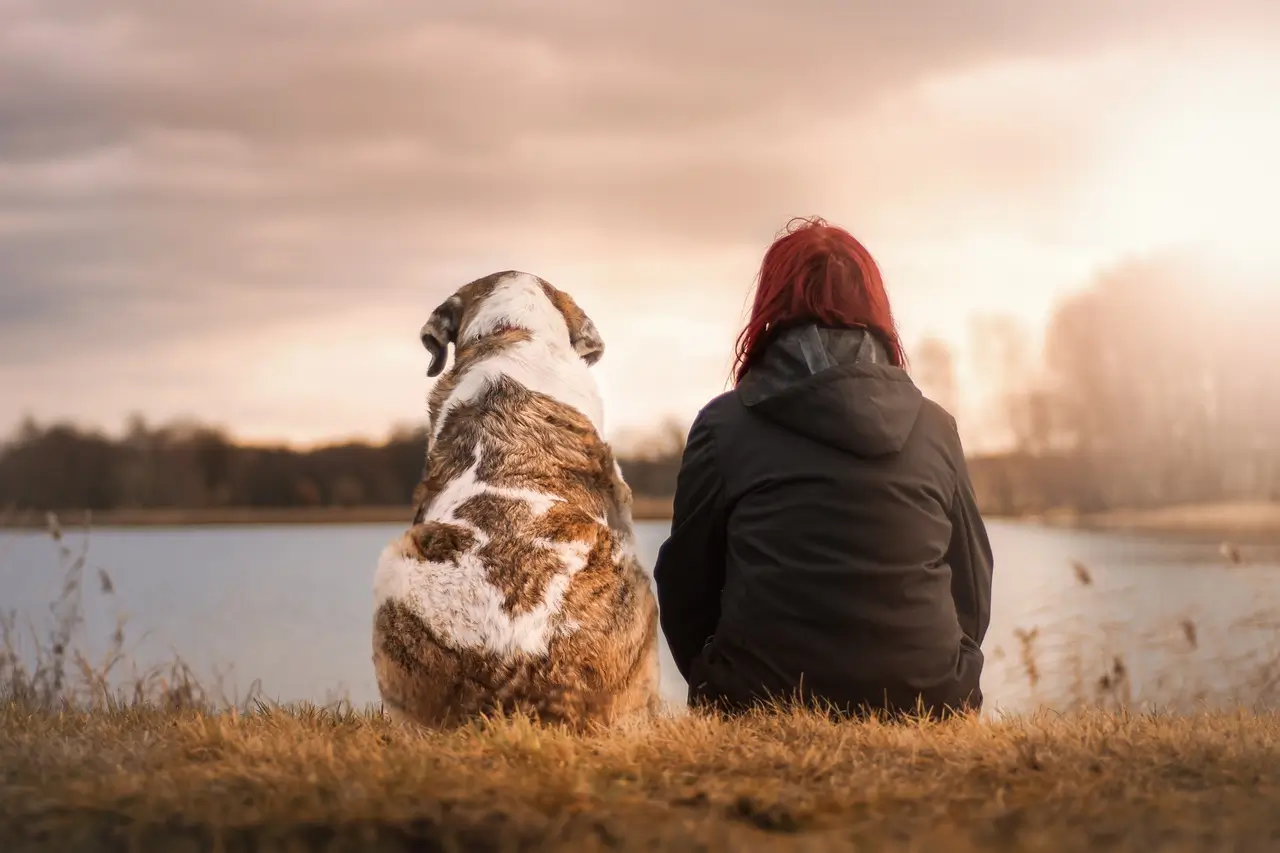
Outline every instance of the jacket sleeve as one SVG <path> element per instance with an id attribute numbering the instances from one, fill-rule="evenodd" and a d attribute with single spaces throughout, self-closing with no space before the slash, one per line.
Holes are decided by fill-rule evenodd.
<path id="1" fill-rule="evenodd" d="M 701 413 L 690 430 L 677 479 L 670 536 L 660 548 L 654 567 L 661 626 L 678 669 L 687 681 L 690 676 L 690 666 L 717 627 L 720 615 L 720 595 L 723 586 L 727 513 L 724 482 L 720 472 L 712 431 Z"/>
<path id="2" fill-rule="evenodd" d="M 962 632 L 980 647 L 988 628 L 990 619 L 993 566 L 993 556 L 986 528 L 979 511 L 971 479 L 962 455 L 957 467 L 958 479 L 950 515 L 952 532 L 947 559 L 952 571 L 952 592 Z"/>

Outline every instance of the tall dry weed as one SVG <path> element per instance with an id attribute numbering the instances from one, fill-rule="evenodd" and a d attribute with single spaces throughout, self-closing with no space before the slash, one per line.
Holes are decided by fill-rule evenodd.
<path id="1" fill-rule="evenodd" d="M 1227 634 L 1240 641 L 1208 658 L 1199 654 L 1203 645 L 1201 626 L 1188 616 L 1153 631 L 1139 631 L 1126 624 L 1100 624 L 1089 618 L 1068 618 L 1053 624 L 1014 628 L 1018 665 L 1014 671 L 1031 704 L 1066 711 L 1087 709 L 1195 712 L 1210 706 L 1245 708 L 1258 711 L 1280 709 L 1280 614 L 1263 611 L 1236 615 L 1227 626 Z M 1106 594 L 1095 586 L 1094 572 L 1078 560 L 1069 564 L 1078 586 L 1094 596 Z"/>
<path id="2" fill-rule="evenodd" d="M 0 704 L 12 704 L 32 710 L 53 711 L 72 709 L 118 710 L 123 708 L 156 707 L 171 710 L 202 710 L 243 709 L 262 705 L 259 682 L 254 682 L 244 697 L 227 697 L 219 677 L 210 683 L 197 677 L 190 666 L 177 655 L 167 663 L 144 668 L 137 667 L 126 644 L 127 617 L 116 607 L 115 625 L 107 641 L 105 652 L 97 658 L 90 657 L 81 646 L 85 615 L 85 591 L 91 528 L 86 519 L 84 538 L 78 548 L 71 548 L 59 518 L 50 512 L 46 521 L 46 533 L 57 546 L 57 570 L 62 580 L 59 593 L 49 607 L 49 623 L 43 633 L 29 614 L 22 616 L 15 609 L 0 614 Z M 115 583 L 104 568 L 95 571 L 99 594 L 110 600 L 115 598 Z"/>

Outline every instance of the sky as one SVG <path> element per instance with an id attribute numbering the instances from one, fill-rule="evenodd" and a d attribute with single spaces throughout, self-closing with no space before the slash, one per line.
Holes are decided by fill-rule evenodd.
<path id="1" fill-rule="evenodd" d="M 246 440 L 309 443 L 354 436 L 381 438 L 393 424 L 422 421 L 429 384 L 418 329 L 434 307 L 461 284 L 498 269 L 526 269 L 571 293 L 603 333 L 607 350 L 597 369 L 610 437 L 622 440 L 669 418 L 684 422 L 726 386 L 732 347 L 763 250 L 792 216 L 819 214 L 856 234 L 880 261 L 908 348 L 927 337 L 941 338 L 957 357 L 961 435 L 973 449 L 998 441 L 987 417 L 995 385 L 981 354 L 992 316 L 1022 324 L 1034 345 L 1056 301 L 1125 259 L 1194 244 L 1222 256 L 1280 270 L 1280 108 L 1280 4 L 1270 0 L 1085 0 L 1057 4 L 1003 0 L 588 2 L 581 0 L 394 2 L 387 0 L 223 0 L 213 3 L 0 0 L 0 432 L 27 415 L 119 428 L 134 411 L 155 422 L 185 416 L 222 425 Z"/>

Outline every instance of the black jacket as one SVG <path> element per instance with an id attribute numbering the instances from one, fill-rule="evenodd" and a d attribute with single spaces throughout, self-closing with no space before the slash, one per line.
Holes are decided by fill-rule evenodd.
<path id="1" fill-rule="evenodd" d="M 690 685 L 690 701 L 709 700 L 727 708 L 744 708 L 758 699 L 803 696 L 847 710 L 942 711 L 981 708 L 982 641 L 988 626 L 993 561 L 953 418 L 924 397 L 904 370 L 892 366 L 873 334 L 807 325 L 781 332 L 736 389 L 713 400 L 699 413 L 690 431 L 678 478 L 671 535 L 661 548 L 654 570 L 663 630 L 678 668 Z"/>

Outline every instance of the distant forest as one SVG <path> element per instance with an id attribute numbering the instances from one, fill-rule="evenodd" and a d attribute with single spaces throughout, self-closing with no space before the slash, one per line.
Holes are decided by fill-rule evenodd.
<path id="1" fill-rule="evenodd" d="M 1280 335 L 1280 285 L 1235 284 L 1178 257 L 1128 263 L 1106 272 L 1058 306 L 1046 330 L 1041 354 L 1019 324 L 997 318 L 975 327 L 982 371 L 1000 392 L 981 413 L 985 428 L 1004 429 L 1011 438 L 1008 454 L 969 460 L 980 501 L 986 513 L 1013 515 L 1062 509 L 1086 512 L 1229 500 L 1280 500 Z M 400 430 L 383 443 L 348 443 L 310 450 L 242 445 L 217 429 L 198 424 L 148 425 L 138 418 L 118 437 L 66 424 L 41 425 L 29 420 L 0 449 L 0 510 L 405 506 L 422 472 L 424 437 L 420 430 Z M 668 424 L 649 445 L 623 461 L 624 472 L 637 496 L 667 498 L 673 492 L 683 441 L 683 428 Z M 956 375 L 949 350 L 928 340 L 912 352 L 915 379 L 930 396 L 954 411 Z"/>
<path id="2" fill-rule="evenodd" d="M 421 429 L 396 431 L 383 443 L 347 443 L 306 450 L 277 446 L 242 445 L 218 429 L 191 422 L 152 427 L 136 417 L 121 438 L 67 424 L 42 426 L 28 420 L 0 451 L 0 509 L 55 511 L 175 508 L 179 509 L 390 506 L 407 505 L 424 469 L 425 434 Z M 682 446 L 647 451 L 621 462 L 629 483 L 638 495 L 665 497 L 672 492 Z"/>

